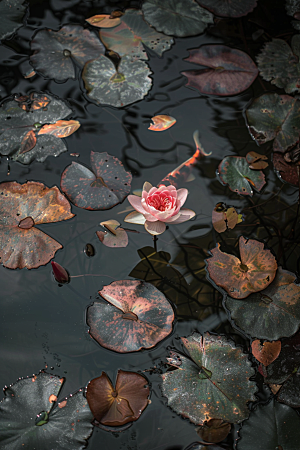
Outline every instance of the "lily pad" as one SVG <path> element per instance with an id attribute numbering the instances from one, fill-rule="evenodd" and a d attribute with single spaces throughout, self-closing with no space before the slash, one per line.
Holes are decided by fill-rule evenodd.
<path id="1" fill-rule="evenodd" d="M 210 252 L 213 256 L 206 260 L 208 274 L 210 278 L 215 284 L 223 289 L 235 299 L 242 299 L 248 297 L 251 293 L 260 291 L 266 288 L 272 282 L 275 277 L 277 268 L 276 260 L 270 250 L 264 249 L 263 243 L 253 239 L 245 239 L 242 235 L 239 239 L 240 260 L 235 256 L 220 251 L 220 244 Z"/>
<path id="2" fill-rule="evenodd" d="M 273 144 L 277 151 L 283 151 L 294 144 L 299 140 L 300 132 L 300 101 L 288 95 L 279 95 L 275 93 L 267 93 L 255 99 L 246 111 L 246 116 L 248 128 L 250 133 L 253 138 L 259 145 L 274 139 Z"/>
<path id="3" fill-rule="evenodd" d="M 90 334 L 99 344 L 108 349 L 123 353 L 138 351 L 144 348 L 151 348 L 171 333 L 174 314 L 172 307 L 164 295 L 157 289 L 149 283 L 135 280 L 121 280 L 112 283 L 102 289 L 99 293 L 103 298 L 88 308 L 87 315 L 87 323 L 90 328 Z"/>
<path id="4" fill-rule="evenodd" d="M 286 11 L 288 15 L 293 16 L 297 13 L 299 13 L 300 11 L 300 0 L 286 0 Z"/>
<path id="5" fill-rule="evenodd" d="M 210 419 L 197 429 L 197 433 L 201 439 L 203 441 L 207 443 L 217 443 L 223 441 L 228 435 L 231 429 L 231 424 L 223 421 L 222 419 Z"/>
<path id="6" fill-rule="evenodd" d="M 147 60 L 148 56 L 144 48 L 143 44 L 148 48 L 161 57 L 164 51 L 169 50 L 174 42 L 172 38 L 156 31 L 144 20 L 142 12 L 135 9 L 127 9 L 123 15 L 119 18 L 121 22 L 117 27 L 109 29 L 102 29 L 99 34 L 101 40 L 107 49 L 114 51 L 121 57 L 125 55 L 131 56 L 132 59 L 142 59 Z"/>
<path id="7" fill-rule="evenodd" d="M 200 6 L 192 0 L 186 0 L 182 1 L 174 0 L 145 0 L 142 5 L 142 10 L 146 21 L 159 32 L 163 32 L 165 34 L 180 37 L 192 36 L 200 34 L 204 32 L 208 25 L 213 23 L 213 15 L 208 11 Z"/>
<path id="8" fill-rule="evenodd" d="M 299 186 L 299 172 L 300 168 L 299 165 L 297 165 L 290 163 L 286 162 L 286 161 L 283 154 L 279 152 L 274 152 L 273 155 L 273 165 L 275 170 L 277 174 L 281 180 L 290 184 L 294 186 Z"/>
<path id="9" fill-rule="evenodd" d="M 86 397 L 91 410 L 96 420 L 103 425 L 112 426 L 120 426 L 130 422 L 136 421 L 140 416 L 148 404 L 148 399 L 150 390 L 145 377 L 137 373 L 119 370 L 117 376 L 116 383 L 114 388 L 109 378 L 104 371 L 101 376 L 90 381 L 87 387 Z"/>
<path id="10" fill-rule="evenodd" d="M 35 70 L 41 74 L 46 78 L 54 79 L 58 81 L 64 81 L 70 78 L 75 79 L 75 70 L 73 61 L 81 67 L 88 61 L 98 58 L 100 54 L 104 54 L 105 49 L 103 45 L 96 34 L 86 29 L 79 25 L 67 25 L 56 31 L 49 29 L 44 29 L 37 32 L 31 43 L 31 50 L 35 52 L 31 55 L 30 60 Z"/>
<path id="11" fill-rule="evenodd" d="M 40 93 L 33 93 L 29 96 L 15 97 L 10 97 L 1 104 L 0 111 L 0 153 L 24 164 L 28 164 L 34 161 L 42 162 L 49 156 L 58 156 L 63 152 L 68 151 L 66 145 L 59 137 L 65 137 L 75 131 L 80 125 L 78 121 L 73 121 L 59 120 L 71 114 L 72 110 L 62 101 L 48 94 Z M 60 134 L 58 132 L 63 122 L 65 131 L 69 128 L 69 134 L 66 133 Z M 49 127 L 53 129 L 52 133 L 43 134 Z M 50 123 L 51 125 L 42 126 Z"/>
<path id="12" fill-rule="evenodd" d="M 278 356 L 281 350 L 281 342 L 280 340 L 276 341 L 272 341 L 270 342 L 266 341 L 262 343 L 260 339 L 259 339 L 252 341 L 251 347 L 253 356 L 266 367 L 274 361 Z"/>
<path id="13" fill-rule="evenodd" d="M 239 223 L 243 221 L 241 214 L 238 214 L 234 207 L 227 207 L 224 203 L 219 202 L 215 207 L 212 213 L 212 223 L 215 230 L 219 233 L 226 231 L 228 229 L 233 229 Z"/>
<path id="14" fill-rule="evenodd" d="M 126 247 L 128 244 L 128 236 L 126 232 L 123 228 L 119 227 L 121 225 L 118 221 L 111 219 L 111 220 L 104 222 L 99 223 L 108 231 L 97 231 L 96 234 L 99 239 L 105 246 L 114 248 Z"/>
<path id="15" fill-rule="evenodd" d="M 249 335 L 255 338 L 271 340 L 277 340 L 282 337 L 293 335 L 298 329 L 300 324 L 300 286 L 294 283 L 296 276 L 292 273 L 285 270 L 279 267 L 274 281 L 263 291 L 251 295 L 245 300 L 237 300 L 228 296 L 225 300 L 225 306 L 230 311 L 231 317 L 235 324 Z"/>
<path id="16" fill-rule="evenodd" d="M 212 418 L 224 420 L 233 423 L 238 423 L 248 417 L 249 413 L 247 402 L 255 399 L 256 384 L 248 379 L 255 373 L 246 354 L 242 353 L 241 349 L 236 347 L 232 341 L 228 341 L 222 336 L 218 336 L 207 333 L 202 336 L 197 332 L 187 338 L 180 338 L 190 355 L 191 359 L 176 352 L 171 352 L 171 356 L 167 362 L 177 369 L 162 375 L 163 380 L 162 389 L 163 393 L 168 399 L 168 405 L 179 414 L 190 419 L 194 423 L 202 425 L 206 421 Z"/>
<path id="17" fill-rule="evenodd" d="M 87 402 L 81 390 L 56 405 L 56 401 L 64 379 L 47 373 L 42 372 L 29 378 L 21 379 L 4 390 L 5 397 L 0 404 L 0 440 L 1 450 L 39 449 L 44 448 L 81 450 L 85 448 L 88 439 L 92 433 L 93 428 L 91 423 L 93 416 Z"/>
<path id="18" fill-rule="evenodd" d="M 257 5 L 257 0 L 196 0 L 199 4 L 210 11 L 214 14 L 218 16 L 225 17 L 241 17 L 246 15 L 254 9 Z"/>
<path id="19" fill-rule="evenodd" d="M 265 184 L 266 184 L 265 177 L 262 171 L 250 169 L 249 164 L 245 157 L 235 156 L 226 156 L 221 162 L 218 167 L 218 173 L 221 183 L 228 186 L 231 191 L 236 192 L 241 195 L 253 195 L 253 191 L 252 186 L 259 193 Z"/>
<path id="20" fill-rule="evenodd" d="M 196 49 L 189 50 L 190 56 L 184 60 L 196 64 L 206 67 L 198 70 L 188 70 L 181 73 L 188 78 L 187 86 L 193 87 L 203 94 L 210 94 L 224 96 L 236 95 L 245 90 L 253 83 L 258 74 L 258 70 L 255 64 L 247 54 L 240 50 L 231 48 L 225 45 L 211 44 L 203 45 Z"/>
<path id="21" fill-rule="evenodd" d="M 84 81 L 86 89 L 90 98 L 100 104 L 106 104 L 117 107 L 122 107 L 142 99 L 148 94 L 152 84 L 152 79 L 148 76 L 152 73 L 146 63 L 140 60 L 132 61 L 131 57 L 126 55 L 122 58 L 117 71 L 112 61 L 104 56 L 94 60 L 86 64 L 83 71 L 82 77 Z"/>
<path id="22" fill-rule="evenodd" d="M 24 0 L 1 0 L 0 5 L 0 14 L 1 18 L 0 31 L 0 40 L 7 39 L 13 33 L 23 25 L 23 21 L 27 7 L 23 5 Z"/>
<path id="23" fill-rule="evenodd" d="M 61 177 L 61 190 L 65 193 L 72 203 L 81 208 L 91 210 L 104 210 L 109 209 L 121 202 L 126 198 L 130 191 L 132 177 L 130 173 L 125 171 L 124 167 L 119 159 L 105 152 L 101 153 L 91 151 L 90 159 L 92 170 L 76 162 L 74 162 L 65 169 Z"/>
<path id="24" fill-rule="evenodd" d="M 62 245 L 34 226 L 45 223 L 51 223 L 69 219 L 75 216 L 71 212 L 71 207 L 68 201 L 56 186 L 49 188 L 41 183 L 33 181 L 29 181 L 23 185 L 16 182 L 5 182 L 0 184 L 0 260 L 4 266 L 13 269 L 25 267 L 29 269 L 35 268 L 47 264 L 54 255 L 58 249 L 62 248 Z"/>

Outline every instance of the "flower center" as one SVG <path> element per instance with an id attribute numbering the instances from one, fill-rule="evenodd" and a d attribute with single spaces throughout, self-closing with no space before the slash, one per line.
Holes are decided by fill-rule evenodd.
<path id="1" fill-rule="evenodd" d="M 147 197 L 147 203 L 148 205 L 153 207 L 157 210 L 160 211 L 164 211 L 172 209 L 174 205 L 175 199 L 173 198 L 168 197 L 164 195 L 160 195 L 156 193 Z"/>

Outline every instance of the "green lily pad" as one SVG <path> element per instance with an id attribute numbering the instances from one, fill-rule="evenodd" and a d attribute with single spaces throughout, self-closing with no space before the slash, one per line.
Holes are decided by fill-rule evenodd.
<path id="1" fill-rule="evenodd" d="M 281 404 L 273 400 L 266 405 L 259 405 L 252 411 L 248 420 L 244 422 L 239 432 L 240 438 L 237 443 L 237 450 L 251 450 L 255 449 L 272 450 L 296 450 L 299 448 L 300 432 L 300 418 L 296 411 L 289 407 Z"/>
<path id="2" fill-rule="evenodd" d="M 122 58 L 117 71 L 111 60 L 103 56 L 86 64 L 82 75 L 89 98 L 100 104 L 106 104 L 117 107 L 122 107 L 142 99 L 146 96 L 150 89 L 152 84 L 152 79 L 148 76 L 152 73 L 145 61 L 132 61 L 131 57 L 126 55 Z"/>
<path id="3" fill-rule="evenodd" d="M 0 28 L 0 40 L 6 39 L 13 33 L 23 25 L 23 21 L 27 7 L 23 5 L 24 0 L 1 0 L 0 5 L 0 15 L 1 19 Z"/>
<path id="4" fill-rule="evenodd" d="M 10 156 L 14 160 L 27 165 L 33 161 L 43 162 L 49 156 L 58 156 L 63 152 L 68 151 L 64 141 L 50 134 L 39 135 L 38 132 L 45 123 L 54 123 L 63 118 L 71 114 L 72 110 L 62 101 L 48 94 L 40 93 L 33 93 L 29 96 L 15 97 L 11 96 L 1 104 L 0 113 L 0 155 Z"/>
<path id="5" fill-rule="evenodd" d="M 266 43 L 264 47 L 257 58 L 258 68 L 263 79 L 268 81 L 280 88 L 282 88 L 288 93 L 300 93 L 300 64 L 299 60 L 300 40 L 300 35 L 294 35 L 291 42 L 291 48 L 283 39 L 274 39 L 270 42 Z"/>
<path id="6" fill-rule="evenodd" d="M 31 55 L 30 60 L 35 70 L 42 74 L 46 78 L 54 79 L 60 81 L 64 81 L 69 78 L 75 79 L 75 68 L 72 60 L 82 67 L 86 62 L 99 57 L 99 55 L 104 53 L 104 47 L 96 34 L 86 29 L 79 25 L 67 25 L 56 31 L 49 29 L 44 29 L 37 32 L 31 43 L 31 49 L 35 52 Z"/>
<path id="7" fill-rule="evenodd" d="M 274 147 L 278 151 L 283 151 L 294 144 L 299 140 L 300 130 L 300 101 L 288 95 L 279 95 L 275 93 L 267 93 L 255 99 L 246 111 L 247 126 L 252 137 L 259 144 L 263 144 L 274 139 Z"/>
<path id="8" fill-rule="evenodd" d="M 257 6 L 257 0 L 196 0 L 199 4 L 210 11 L 214 14 L 218 16 L 225 17 L 239 17 L 247 15 L 250 12 Z"/>
<path id="9" fill-rule="evenodd" d="M 158 31 L 167 35 L 171 35 L 179 37 L 193 36 L 203 33 L 209 24 L 213 24 L 213 15 L 208 11 L 200 6 L 192 0 L 146 0 L 142 5 L 142 10 L 146 21 Z"/>
<path id="10" fill-rule="evenodd" d="M 187 338 L 180 338 L 190 355 L 190 359 L 176 352 L 171 352 L 171 357 L 167 359 L 169 364 L 177 369 L 162 375 L 163 380 L 162 389 L 163 393 L 168 399 L 168 405 L 179 414 L 190 419 L 193 423 L 202 425 L 206 421 L 212 418 L 224 420 L 231 423 L 238 423 L 248 417 L 249 413 L 247 402 L 255 399 L 256 384 L 248 379 L 255 373 L 247 356 L 241 349 L 236 347 L 232 341 L 228 341 L 224 336 L 213 335 L 206 333 L 202 336 L 197 332 Z"/>
<path id="11" fill-rule="evenodd" d="M 87 402 L 81 390 L 57 404 L 56 401 L 64 379 L 42 372 L 35 376 L 19 380 L 4 390 L 5 397 L 0 404 L 0 442 L 1 450 L 10 450 L 52 448 L 79 450 L 84 449 L 91 434 L 93 428 L 91 424 L 93 417 Z"/>
<path id="12" fill-rule="evenodd" d="M 226 156 L 221 162 L 218 167 L 218 172 L 219 178 L 222 184 L 227 185 L 231 191 L 236 192 L 241 195 L 253 195 L 253 191 L 252 186 L 259 193 L 265 184 L 265 177 L 262 171 L 258 170 L 253 170 L 249 168 L 249 165 L 245 157 L 235 156 Z"/>
<path id="13" fill-rule="evenodd" d="M 264 290 L 250 295 L 247 299 L 235 299 L 229 296 L 224 300 L 226 308 L 229 310 L 232 319 L 236 325 L 253 338 L 272 340 L 277 340 L 282 337 L 292 336 L 298 329 L 300 325 L 300 286 L 294 283 L 296 276 L 292 273 L 282 269 L 278 268 L 276 276 L 273 282 Z"/>
<path id="14" fill-rule="evenodd" d="M 141 11 L 134 9 L 127 9 L 122 17 L 120 16 L 121 24 L 113 28 L 104 28 L 99 31 L 100 38 L 106 48 L 115 52 L 120 56 L 129 55 L 133 59 L 140 59 L 147 60 L 148 56 L 144 48 L 143 44 L 150 49 L 160 57 L 163 53 L 171 47 L 174 42 L 172 38 L 156 31 L 143 19 L 143 15 Z"/>

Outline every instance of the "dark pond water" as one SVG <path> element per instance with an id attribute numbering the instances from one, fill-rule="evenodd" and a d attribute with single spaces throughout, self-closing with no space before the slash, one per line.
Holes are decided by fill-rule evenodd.
<path id="1" fill-rule="evenodd" d="M 43 369 L 66 378 L 61 397 L 74 392 L 105 371 L 113 381 L 118 369 L 141 372 L 148 378 L 151 388 L 151 403 L 136 423 L 123 433 L 111 433 L 95 429 L 88 445 L 88 449 L 179 450 L 198 440 L 194 425 L 171 410 L 159 387 L 169 348 L 183 350 L 179 337 L 189 335 L 193 330 L 223 333 L 231 337 L 247 351 L 250 341 L 231 325 L 222 306 L 221 296 L 206 279 L 203 261 L 208 251 L 221 241 L 223 251 L 237 252 L 237 237 L 242 235 L 263 240 L 278 254 L 281 242 L 272 226 L 272 219 L 280 231 L 294 217 L 295 209 L 285 208 L 298 202 L 298 189 L 280 182 L 271 165 L 265 170 L 267 183 L 261 194 L 253 197 L 254 203 L 266 202 L 264 207 L 251 209 L 252 201 L 240 197 L 221 185 L 216 176 L 216 168 L 225 155 L 242 155 L 259 149 L 248 133 L 242 112 L 252 98 L 275 89 L 272 85 L 257 79 L 249 89 L 233 97 L 201 96 L 198 91 L 184 87 L 186 79 L 179 73 L 192 67 L 183 59 L 188 57 L 188 50 L 206 43 L 224 43 L 247 52 L 254 58 L 267 37 L 294 32 L 284 11 L 283 1 L 262 2 L 258 11 L 240 19 L 220 20 L 205 33 L 196 37 L 176 38 L 173 47 L 160 58 L 150 53 L 149 63 L 154 84 L 145 99 L 121 109 L 96 105 L 88 99 L 77 67 L 77 79 L 60 84 L 39 76 L 26 80 L 21 75 L 30 55 L 30 41 L 37 29 L 46 28 L 57 29 L 67 23 L 83 24 L 85 18 L 100 12 L 109 13 L 114 9 L 139 6 L 139 2 L 93 1 L 32 1 L 27 22 L 12 39 L 4 41 L 0 48 L 0 98 L 15 93 L 27 94 L 35 90 L 48 92 L 68 101 L 73 110 L 72 119 L 80 120 L 81 128 L 66 140 L 68 151 L 57 158 L 50 157 L 43 163 L 34 162 L 27 166 L 1 158 L 1 181 L 40 181 L 48 186 L 59 185 L 62 171 L 74 160 L 89 166 L 90 151 L 106 152 L 118 157 L 133 175 L 132 190 L 140 189 L 146 180 L 156 186 L 161 179 L 194 153 L 193 132 L 198 129 L 203 148 L 212 154 L 201 161 L 194 170 L 195 179 L 182 185 L 190 191 L 185 206 L 196 211 L 196 217 L 188 222 L 170 227 L 158 240 L 158 251 L 169 252 L 171 265 L 177 272 L 168 279 L 161 276 L 159 287 L 174 304 L 176 319 L 172 334 L 151 350 L 122 355 L 102 348 L 89 337 L 85 311 L 100 289 L 115 280 L 127 279 L 140 260 L 138 250 L 153 245 L 152 237 L 141 226 L 123 223 L 130 206 L 127 200 L 108 211 L 88 211 L 72 206 L 75 217 L 69 221 L 43 225 L 39 228 L 64 245 L 54 257 L 73 277 L 70 284 L 60 287 L 53 279 L 50 264 L 31 270 L 10 270 L 0 266 L 1 310 L 0 386 L 5 386 Z M 211 222 L 212 210 L 217 202 L 225 202 L 247 212 L 247 221 L 229 233 L 219 234 L 213 230 Z M 95 234 L 101 221 L 115 218 L 126 227 L 140 233 L 129 233 L 129 244 L 127 248 L 111 249 L 101 244 Z M 163 133 L 148 132 L 150 118 L 158 114 L 169 114 L 177 119 L 176 125 Z M 290 248 L 280 261 L 289 270 L 296 271 L 299 249 L 297 245 Z M 83 250 L 88 242 L 95 247 L 95 256 L 88 258 Z M 262 27 L 264 35 L 254 42 L 251 34 Z M 224 444 L 232 448 L 235 437 L 234 431 Z M 178 273 L 184 276 L 190 287 L 188 294 L 183 287 L 183 281 Z M 269 394 L 266 388 L 260 387 L 259 399 Z M 265 144 L 263 151 L 270 155 L 270 144 Z M 79 153 L 79 158 L 73 157 L 69 153 Z M 279 194 L 271 201 L 267 202 L 275 193 Z"/>

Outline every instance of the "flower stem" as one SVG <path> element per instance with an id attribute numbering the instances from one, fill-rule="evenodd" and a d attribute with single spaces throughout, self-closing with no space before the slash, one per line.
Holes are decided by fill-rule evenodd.
<path id="1" fill-rule="evenodd" d="M 154 249 L 157 254 L 157 243 L 158 239 L 156 235 L 153 236 L 154 248 Z"/>

